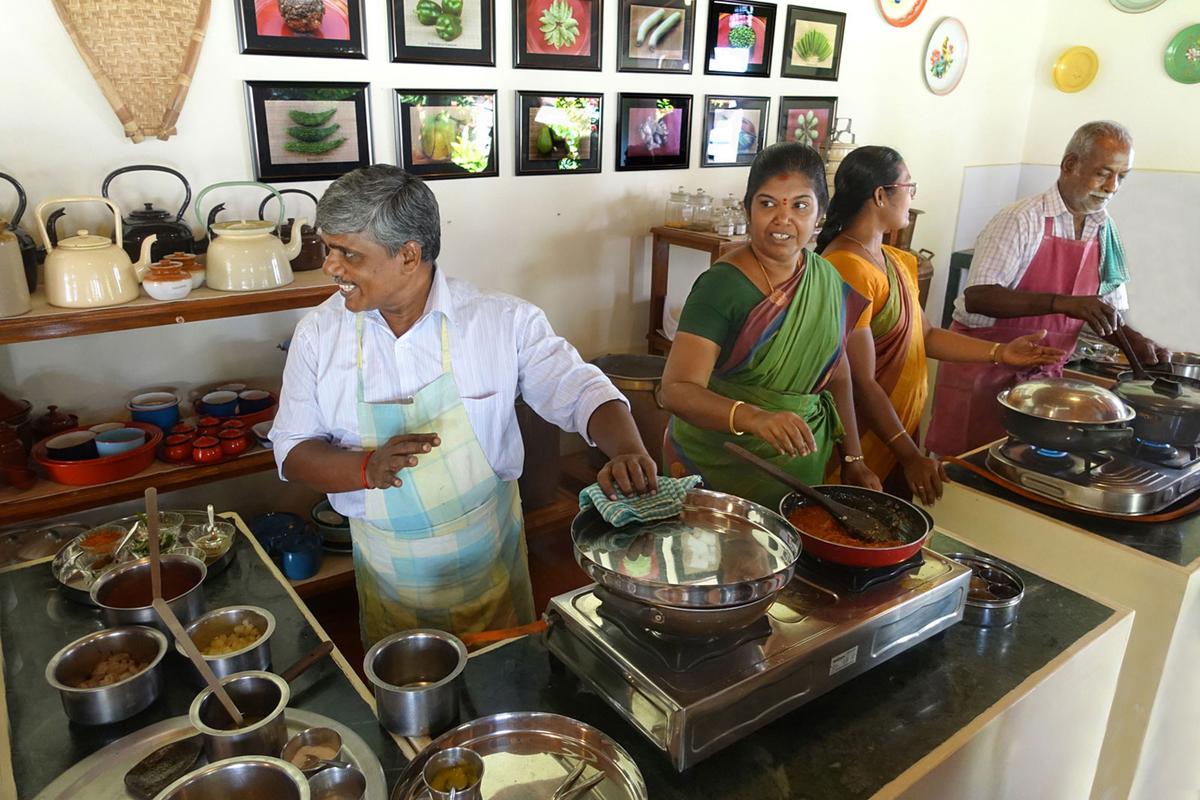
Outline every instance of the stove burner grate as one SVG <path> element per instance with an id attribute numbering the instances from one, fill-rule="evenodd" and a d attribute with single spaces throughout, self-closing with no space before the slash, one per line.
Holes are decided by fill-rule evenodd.
<path id="1" fill-rule="evenodd" d="M 920 568 L 924 563 L 923 550 L 919 550 L 912 557 L 898 564 L 884 567 L 855 567 L 838 564 L 822 559 L 804 550 L 797 562 L 797 570 L 818 581 L 822 585 L 832 589 L 838 589 L 852 593 L 860 593 L 874 587 L 894 580 L 911 570 Z"/>
<path id="2" fill-rule="evenodd" d="M 701 637 L 687 637 L 649 630 L 628 619 L 613 607 L 602 601 L 595 611 L 601 618 L 615 627 L 635 646 L 656 658 L 666 669 L 677 673 L 686 672 L 700 664 L 736 652 L 743 644 L 769 636 L 772 630 L 770 622 L 766 615 L 747 627 L 713 636 Z"/>

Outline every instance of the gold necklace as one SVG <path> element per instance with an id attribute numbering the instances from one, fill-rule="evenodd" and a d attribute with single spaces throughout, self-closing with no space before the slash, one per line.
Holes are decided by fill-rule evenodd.
<path id="1" fill-rule="evenodd" d="M 839 234 L 845 238 L 856 244 L 874 261 L 875 255 L 865 244 L 844 230 Z M 881 261 L 886 262 L 886 257 L 883 252 L 881 245 L 879 252 Z"/>
<path id="2" fill-rule="evenodd" d="M 762 273 L 763 277 L 767 284 L 769 290 L 767 294 L 769 295 L 774 294 L 775 289 L 764 266 L 754 249 L 753 244 L 747 244 L 754 258 Z"/>

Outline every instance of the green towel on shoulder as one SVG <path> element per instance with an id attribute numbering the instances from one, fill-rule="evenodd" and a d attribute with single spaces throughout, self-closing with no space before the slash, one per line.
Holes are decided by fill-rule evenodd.
<path id="1" fill-rule="evenodd" d="M 1114 221 L 1109 217 L 1101 227 L 1099 234 L 1100 246 L 1100 283 L 1098 294 L 1103 297 L 1128 281 L 1125 251 Z"/>
<path id="2" fill-rule="evenodd" d="M 579 501 L 581 512 L 594 506 L 605 521 L 616 528 L 638 522 L 646 522 L 674 517 L 681 513 L 686 493 L 702 482 L 700 476 L 688 476 L 680 479 L 658 476 L 658 491 L 654 494 L 626 497 L 617 489 L 618 500 L 610 500 L 595 482 L 580 492 Z"/>

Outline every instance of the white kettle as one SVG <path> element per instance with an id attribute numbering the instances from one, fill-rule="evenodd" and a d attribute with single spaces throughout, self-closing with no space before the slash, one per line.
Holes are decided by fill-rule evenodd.
<path id="1" fill-rule="evenodd" d="M 34 210 L 38 230 L 46 249 L 44 285 L 48 303 L 55 306 L 71 308 L 94 308 L 117 305 L 136 299 L 139 294 L 139 282 L 149 269 L 151 247 L 158 237 L 153 234 L 142 241 L 138 263 L 133 263 L 123 249 L 121 210 L 110 200 L 95 195 L 46 200 Z M 56 246 L 52 245 L 42 212 L 50 206 L 81 202 L 95 202 L 107 204 L 114 216 L 114 240 L 80 229 L 75 236 L 60 240 Z"/>
<path id="2" fill-rule="evenodd" d="M 290 284 L 294 279 L 291 263 L 299 255 L 303 242 L 301 231 L 307 220 L 302 217 L 293 224 L 290 240 L 285 245 L 275 233 L 276 228 L 283 224 L 284 206 L 279 192 L 268 184 L 246 181 L 233 181 L 214 184 L 203 189 L 196 198 L 195 210 L 198 220 L 204 225 L 201 209 L 202 198 L 212 189 L 233 186 L 257 186 L 272 191 L 279 203 L 279 219 L 275 222 L 255 219 L 216 223 L 209 225 L 210 241 L 206 256 L 206 283 L 210 288 L 222 291 L 250 291 L 271 289 Z"/>
<path id="3" fill-rule="evenodd" d="M 16 316 L 28 312 L 32 307 L 18 238 L 8 230 L 8 221 L 0 218 L 0 318 Z"/>

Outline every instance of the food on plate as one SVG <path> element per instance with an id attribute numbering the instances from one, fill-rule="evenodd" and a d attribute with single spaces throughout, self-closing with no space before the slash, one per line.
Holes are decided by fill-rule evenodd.
<path id="1" fill-rule="evenodd" d="M 836 544 L 854 547 L 883 548 L 900 546 L 907 543 L 900 537 L 892 537 L 879 541 L 865 541 L 854 536 L 824 508 L 814 505 L 805 505 L 788 513 L 788 521 L 799 530 L 824 541 Z"/>
<path id="2" fill-rule="evenodd" d="M 111 685 L 132 677 L 148 667 L 148 662 L 137 662 L 130 654 L 123 652 L 118 652 L 109 655 L 100 660 L 92 669 L 90 676 L 82 682 L 75 684 L 76 688 L 87 689 L 98 688 Z"/>
<path id="3" fill-rule="evenodd" d="M 82 549 L 92 555 L 101 555 L 111 553 L 121 539 L 126 535 L 127 531 L 119 526 L 112 525 L 95 528 L 84 535 L 79 544 Z"/>
<path id="4" fill-rule="evenodd" d="M 219 656 L 239 651 L 251 645 L 261 637 L 262 631 L 248 622 L 238 622 L 230 632 L 218 634 L 211 639 L 207 645 L 201 648 L 201 653 L 206 656 Z"/>
<path id="5" fill-rule="evenodd" d="M 324 0 L 278 0 L 280 15 L 285 24 L 293 31 L 299 33 L 309 33 L 318 31 L 321 26 L 325 12 Z"/>
<path id="6" fill-rule="evenodd" d="M 546 43 L 554 48 L 559 49 L 573 45 L 580 32 L 579 23 L 574 17 L 573 10 L 567 0 L 554 0 L 539 19 L 540 30 Z"/>

